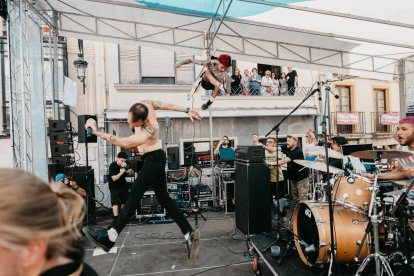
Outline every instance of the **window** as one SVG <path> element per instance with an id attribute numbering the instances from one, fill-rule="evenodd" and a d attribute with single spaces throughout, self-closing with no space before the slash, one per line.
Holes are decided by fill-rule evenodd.
<path id="1" fill-rule="evenodd" d="M 119 49 L 120 83 L 140 83 L 140 77 L 139 56 L 139 46 L 133 46 L 119 45 Z"/>
<path id="2" fill-rule="evenodd" d="M 337 99 L 335 99 L 336 109 L 337 112 L 350 112 L 351 110 L 350 88 L 349 86 L 337 86 L 336 88 L 339 98 Z"/>
<path id="3" fill-rule="evenodd" d="M 375 112 L 382 112 L 386 111 L 386 103 L 385 90 L 379 90 L 375 89 L 374 92 L 374 108 Z"/>

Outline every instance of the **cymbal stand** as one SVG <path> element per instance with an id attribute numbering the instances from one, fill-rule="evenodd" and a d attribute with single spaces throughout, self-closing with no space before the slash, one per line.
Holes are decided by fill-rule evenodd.
<path id="1" fill-rule="evenodd" d="M 378 212 L 377 208 L 379 203 L 377 201 L 377 195 L 379 191 L 379 187 L 377 182 L 378 178 L 378 171 L 375 175 L 374 184 L 369 189 L 371 193 L 371 202 L 368 215 L 372 224 L 373 228 L 374 240 L 374 253 L 372 253 L 365 258 L 355 274 L 356 276 L 360 276 L 363 271 L 373 257 L 375 261 L 376 276 L 381 276 L 381 267 L 389 276 L 393 276 L 392 271 L 388 263 L 383 256 L 379 255 L 379 241 L 378 226 L 381 221 L 379 219 Z M 377 161 L 379 165 L 381 160 L 381 155 L 379 152 Z"/>

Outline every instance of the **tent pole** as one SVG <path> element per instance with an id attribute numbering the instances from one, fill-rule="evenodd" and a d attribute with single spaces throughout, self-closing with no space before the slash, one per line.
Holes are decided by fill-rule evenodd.
<path id="1" fill-rule="evenodd" d="M 398 72 L 399 84 L 400 104 L 400 113 L 402 118 L 408 116 L 406 115 L 407 111 L 406 99 L 405 86 L 405 59 L 400 59 L 398 62 Z"/>
<path id="2" fill-rule="evenodd" d="M 54 113 L 53 117 L 55 120 L 59 120 L 59 91 L 58 70 L 58 44 L 57 46 L 58 36 L 59 32 L 57 28 L 58 24 L 57 22 L 58 20 L 58 13 L 57 11 L 53 11 L 53 23 L 56 28 L 53 28 L 53 56 L 50 56 L 49 61 L 53 60 L 53 93 L 52 91 L 53 95 L 52 99 L 55 101 L 51 104 L 54 106 Z"/>

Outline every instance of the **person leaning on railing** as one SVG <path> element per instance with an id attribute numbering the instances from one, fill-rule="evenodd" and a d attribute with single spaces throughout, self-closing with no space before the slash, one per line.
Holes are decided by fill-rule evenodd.
<path id="1" fill-rule="evenodd" d="M 251 95 L 260 95 L 260 87 L 262 79 L 260 75 L 258 75 L 258 72 L 256 68 L 253 68 L 252 71 L 253 75 L 250 78 L 250 87 Z"/>
<path id="2" fill-rule="evenodd" d="M 250 75 L 248 69 L 244 70 L 244 75 L 241 80 L 241 84 L 240 82 L 243 91 L 243 95 L 246 96 L 251 95 L 250 88 Z"/>
<path id="3" fill-rule="evenodd" d="M 282 72 L 281 77 L 280 81 L 279 79 L 280 87 L 280 95 L 283 96 L 287 96 L 288 92 L 287 94 L 287 86 L 286 73 Z"/>
<path id="4" fill-rule="evenodd" d="M 242 90 L 240 86 L 241 79 L 242 77 L 240 73 L 239 68 L 235 68 L 235 72 L 231 77 L 231 95 L 242 95 Z"/>
<path id="5" fill-rule="evenodd" d="M 270 76 L 270 72 L 271 73 L 268 69 L 265 73 L 265 75 L 262 79 L 261 86 L 261 95 L 264 96 L 271 96 L 272 94 L 273 81 L 272 80 Z"/>
<path id="6" fill-rule="evenodd" d="M 279 95 L 279 81 L 280 80 L 276 79 L 276 75 L 273 71 L 271 74 L 272 84 L 273 82 L 272 89 L 272 94 L 275 96 Z"/>

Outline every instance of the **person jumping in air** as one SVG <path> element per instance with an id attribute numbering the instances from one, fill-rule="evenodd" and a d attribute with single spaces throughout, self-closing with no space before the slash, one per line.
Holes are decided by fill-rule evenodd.
<path id="1" fill-rule="evenodd" d="M 223 84 L 224 84 L 226 71 L 231 65 L 231 57 L 226 54 L 221 54 L 216 60 L 213 56 L 205 61 L 203 60 L 198 60 L 188 59 L 178 63 L 174 65 L 174 68 L 177 69 L 183 65 L 191 63 L 207 67 L 201 76 L 200 85 L 206 90 L 214 90 L 213 94 L 207 102 L 202 105 L 202 110 L 206 110 L 214 101 L 216 97 L 220 91 L 226 94 L 226 90 Z"/>

